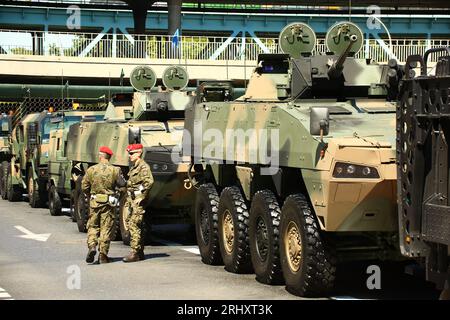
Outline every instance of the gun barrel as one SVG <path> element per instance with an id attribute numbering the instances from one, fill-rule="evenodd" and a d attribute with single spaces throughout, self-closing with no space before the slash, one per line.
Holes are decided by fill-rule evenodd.
<path id="1" fill-rule="evenodd" d="M 349 37 L 350 41 L 346 49 L 338 58 L 329 69 L 327 74 L 330 79 L 335 79 L 341 76 L 343 68 L 343 65 L 348 56 L 348 54 L 353 46 L 357 41 L 358 39 L 357 35 L 354 34 Z"/>

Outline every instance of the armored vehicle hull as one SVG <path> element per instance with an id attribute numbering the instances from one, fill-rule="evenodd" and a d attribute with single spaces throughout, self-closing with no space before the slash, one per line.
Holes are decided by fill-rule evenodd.
<path id="1" fill-rule="evenodd" d="M 396 234 L 398 225 L 396 205 L 395 103 L 389 101 L 398 91 L 398 79 L 402 74 L 401 68 L 393 61 L 388 66 L 350 57 L 360 49 L 355 47 L 355 42 L 361 44 L 361 33 L 356 25 L 346 22 L 332 28 L 326 40 L 334 44 L 342 41 L 335 55 L 315 56 L 306 51 L 293 58 L 288 55 L 260 55 L 245 94 L 239 99 L 229 102 L 201 102 L 187 108 L 183 154 L 191 157 L 192 171 L 189 175 L 192 182 L 198 189 L 195 207 L 197 238 L 203 262 L 210 264 L 224 263 L 227 271 L 238 273 L 255 272 L 258 281 L 269 284 L 284 282 L 290 292 L 303 296 L 314 296 L 328 294 L 333 288 L 337 262 L 349 259 L 400 259 Z M 288 46 L 297 41 L 304 43 L 314 38 L 310 29 L 300 24 L 288 26 L 292 29 L 279 41 L 287 41 Z M 313 46 L 307 46 L 307 51 L 313 51 Z"/>
<path id="2" fill-rule="evenodd" d="M 184 105 L 180 106 L 181 110 L 173 110 L 174 96 L 181 96 L 183 103 L 190 103 L 190 98 L 184 93 L 172 93 L 155 94 L 137 93 L 125 96 L 125 101 L 113 100 L 105 116 L 106 121 L 81 123 L 72 125 L 68 131 L 67 140 L 66 156 L 71 162 L 71 186 L 75 196 L 73 200 L 76 217 L 80 231 L 84 231 L 87 217 L 87 206 L 79 189 L 80 179 L 88 167 L 97 163 L 99 146 L 107 145 L 114 153 L 110 161 L 114 165 L 120 167 L 125 175 L 129 172 L 129 158 L 125 148 L 131 143 L 141 143 L 144 147 L 143 159 L 150 165 L 155 182 L 147 200 L 147 213 L 145 217 L 147 224 L 192 223 L 191 210 L 195 191 L 187 189 L 186 177 L 189 166 L 189 158 L 185 162 L 176 150 L 180 148 L 184 125 L 183 118 Z M 120 226 L 123 241 L 128 244 L 129 238 L 127 220 L 129 212 L 123 208 L 126 193 L 122 193 L 122 200 L 119 208 Z M 170 117 L 166 118 L 170 111 Z"/>

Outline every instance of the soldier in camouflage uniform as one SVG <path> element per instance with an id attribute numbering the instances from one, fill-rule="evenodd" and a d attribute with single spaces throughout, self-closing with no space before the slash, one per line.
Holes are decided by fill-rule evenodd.
<path id="1" fill-rule="evenodd" d="M 129 154 L 132 167 L 129 172 L 129 178 L 127 182 L 127 200 L 125 206 L 128 207 L 130 214 L 128 221 L 128 225 L 130 232 L 130 238 L 131 253 L 122 260 L 125 262 L 133 262 L 141 260 L 144 260 L 143 241 L 142 228 L 143 218 L 145 211 L 143 207 L 145 201 L 154 182 L 154 181 L 149 165 L 141 158 L 143 151 L 143 146 L 140 144 L 133 144 L 128 146 L 127 151 Z"/>
<path id="2" fill-rule="evenodd" d="M 120 169 L 108 163 L 113 153 L 108 147 L 101 147 L 99 151 L 99 164 L 93 166 L 88 169 L 82 181 L 82 191 L 86 194 L 90 196 L 90 212 L 89 219 L 87 223 L 88 235 L 87 242 L 89 249 L 86 259 L 86 263 L 93 263 L 95 257 L 97 244 L 99 244 L 99 263 L 109 263 L 108 254 L 111 239 L 112 241 L 115 219 L 115 213 L 114 208 L 118 201 L 115 196 L 115 187 L 124 187 L 126 182 Z"/>

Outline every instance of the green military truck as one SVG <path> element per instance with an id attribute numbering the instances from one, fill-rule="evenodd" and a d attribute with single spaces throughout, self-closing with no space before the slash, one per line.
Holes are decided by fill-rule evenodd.
<path id="1" fill-rule="evenodd" d="M 246 92 L 242 97 L 230 102 L 224 101 L 201 102 L 186 108 L 185 133 L 183 140 L 183 155 L 191 158 L 190 182 L 197 188 L 194 210 L 197 239 L 202 260 L 206 264 L 224 264 L 227 271 L 235 273 L 256 273 L 257 280 L 265 284 L 285 283 L 288 291 L 301 296 L 325 295 L 333 289 L 337 262 L 349 259 L 399 259 L 396 183 L 395 102 L 402 71 L 395 61 L 390 61 L 389 65 L 380 65 L 367 59 L 358 59 L 354 57 L 363 45 L 363 33 L 354 23 L 342 22 L 333 26 L 326 35 L 329 55 L 312 55 L 316 41 L 314 31 L 302 22 L 288 25 L 281 33 L 279 43 L 285 54 L 262 54 L 248 84 Z"/>
<path id="2" fill-rule="evenodd" d="M 47 188 L 49 201 L 48 205 L 51 215 L 56 216 L 62 214 L 62 210 L 64 203 L 70 201 L 71 215 L 74 222 L 76 221 L 74 214 L 74 208 L 72 190 L 76 189 L 72 183 L 77 180 L 72 177 L 74 173 L 72 167 L 72 163 L 67 157 L 67 134 L 71 125 L 78 124 L 81 126 L 85 123 L 99 121 L 103 120 L 105 111 L 84 111 L 63 111 L 53 114 L 50 120 L 51 126 L 49 135 L 48 160 L 48 175 Z"/>
<path id="3" fill-rule="evenodd" d="M 397 109 L 397 149 L 398 175 L 397 190 L 399 199 L 398 208 L 400 248 L 403 255 L 416 260 L 425 270 L 425 278 L 429 281 L 434 282 L 439 290 L 443 290 L 441 299 L 450 299 L 450 227 L 449 150 L 450 126 L 449 122 L 450 110 L 450 48 L 429 49 L 423 57 L 419 55 L 409 57 L 406 64 L 406 79 L 401 83 L 400 97 Z M 435 70 L 435 75 L 428 75 L 428 59 L 432 54 L 440 55 Z M 420 74 L 416 78 L 414 68 L 420 66 Z"/>
<path id="4" fill-rule="evenodd" d="M 49 137 L 50 119 L 51 113 L 47 111 L 27 114 L 16 124 L 11 133 L 11 159 L 8 167 L 7 180 L 7 192 L 9 201 L 18 201 L 22 199 L 22 194 L 28 193 L 30 206 L 33 207 L 41 207 L 45 205 L 47 200 L 46 184 L 47 178 L 48 147 Z"/>
<path id="5" fill-rule="evenodd" d="M 6 178 L 7 176 L 9 162 L 11 158 L 11 153 L 10 149 L 9 136 L 11 132 L 11 116 L 5 114 L 1 114 L 0 117 L 0 195 L 2 199 L 6 200 L 7 198 Z"/>

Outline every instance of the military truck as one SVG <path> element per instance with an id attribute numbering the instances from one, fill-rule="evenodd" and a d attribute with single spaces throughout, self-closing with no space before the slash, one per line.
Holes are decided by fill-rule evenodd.
<path id="1" fill-rule="evenodd" d="M 74 207 L 72 195 L 72 191 L 75 187 L 70 184 L 73 182 L 72 175 L 72 162 L 68 159 L 66 154 L 67 144 L 67 134 L 71 125 L 78 124 L 82 125 L 87 122 L 103 121 L 105 111 L 72 111 L 61 111 L 53 114 L 50 120 L 51 127 L 50 127 L 48 155 L 48 173 L 47 190 L 49 199 L 48 203 L 50 214 L 54 216 L 61 215 L 64 202 L 70 202 L 71 214 L 72 219 L 75 223 Z"/>
<path id="2" fill-rule="evenodd" d="M 387 65 L 380 65 L 368 59 L 358 59 L 354 56 L 362 47 L 363 35 L 358 26 L 348 21 L 332 26 L 325 37 L 329 52 L 325 55 L 312 55 L 316 41 L 315 33 L 307 24 L 295 23 L 287 26 L 280 34 L 279 43 L 285 54 L 261 54 L 244 95 L 234 101 L 201 102 L 186 108 L 185 133 L 183 140 L 183 155 L 191 158 L 190 181 L 197 188 L 194 209 L 197 239 L 202 261 L 209 265 L 224 264 L 227 271 L 235 273 L 255 272 L 257 280 L 265 284 L 285 283 L 288 291 L 301 296 L 314 296 L 327 294 L 333 287 L 337 262 L 349 259 L 399 259 L 397 231 L 398 227 L 396 203 L 395 100 L 398 90 L 398 81 L 402 76 L 402 69 L 394 60 Z"/>
<path id="3" fill-rule="evenodd" d="M 140 143 L 144 146 L 143 159 L 150 165 L 155 182 L 150 192 L 145 220 L 147 226 L 152 224 L 181 223 L 192 223 L 191 210 L 195 191 L 185 181 L 190 160 L 184 161 L 175 150 L 180 148 L 184 124 L 184 110 L 194 99 L 193 95 L 181 91 L 188 83 L 188 74 L 182 67 L 170 67 L 165 70 L 162 78 L 165 89 L 155 93 L 150 92 L 157 80 L 156 75 L 150 67 L 142 66 L 133 70 L 129 79 L 138 92 L 116 94 L 109 105 L 103 121 L 99 122 L 74 124 L 70 127 L 67 137 L 66 157 L 72 162 L 71 171 L 74 209 L 79 231 L 86 231 L 87 212 L 88 208 L 86 199 L 81 190 L 81 180 L 86 169 L 98 162 L 98 148 L 104 144 L 115 152 L 110 161 L 114 165 L 120 167 L 125 175 L 129 172 L 129 158 L 126 150 L 127 144 Z M 127 223 L 128 211 L 124 209 L 125 193 L 122 193 L 120 205 L 120 228 L 122 239 L 125 244 L 129 243 L 130 237 Z"/>
<path id="4" fill-rule="evenodd" d="M 26 98 L 16 111 L 11 118 L 13 129 L 11 133 L 10 144 L 11 156 L 6 177 L 6 185 L 7 197 L 9 201 L 17 201 L 21 200 L 24 193 L 28 193 L 28 198 L 30 206 L 34 208 L 45 206 L 48 200 L 47 188 L 48 178 L 48 152 L 50 132 L 52 125 L 50 120 L 54 111 L 52 104 L 38 103 L 30 104 Z M 101 103 L 97 101 L 96 103 L 82 103 L 80 107 L 80 103 L 72 101 L 64 101 L 60 106 L 71 104 L 71 108 L 81 108 L 76 113 L 81 113 L 93 108 L 102 108 Z"/>
<path id="5" fill-rule="evenodd" d="M 11 130 L 11 116 L 6 114 L 1 114 L 0 117 L 0 195 L 3 200 L 7 199 L 6 184 L 6 180 L 8 169 L 8 164 L 10 160 L 11 156 L 10 146 L 9 141 L 9 137 Z"/>
<path id="6" fill-rule="evenodd" d="M 400 89 L 400 97 L 397 110 L 397 145 L 398 179 L 397 188 L 398 196 L 399 239 L 402 254 L 409 258 L 415 259 L 424 267 L 426 279 L 435 283 L 438 290 L 443 290 L 441 298 L 450 300 L 450 231 L 449 170 L 450 166 L 448 141 L 450 132 L 448 118 L 450 114 L 450 48 L 429 49 L 423 56 L 417 55 L 411 56 L 407 59 L 406 68 L 406 79 L 402 81 Z M 435 70 L 435 75 L 428 75 L 428 58 L 433 54 L 440 55 Z M 420 74 L 416 77 L 414 67 L 420 67 Z"/>
<path id="7" fill-rule="evenodd" d="M 8 167 L 7 182 L 7 192 L 9 201 L 18 201 L 22 199 L 22 194 L 28 191 L 30 207 L 40 207 L 45 205 L 47 200 L 46 186 L 48 153 L 49 121 L 51 113 L 47 111 L 42 112 L 26 114 L 13 129 L 11 135 L 11 159 Z"/>

